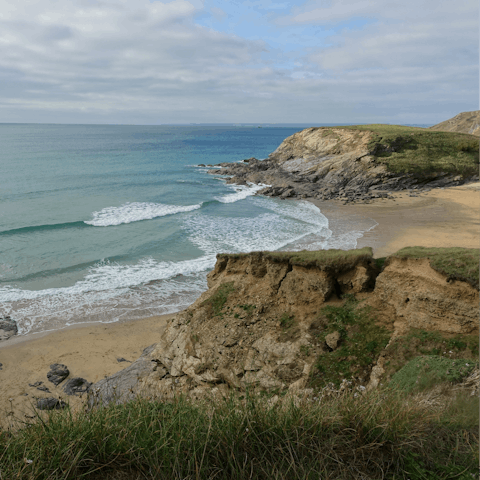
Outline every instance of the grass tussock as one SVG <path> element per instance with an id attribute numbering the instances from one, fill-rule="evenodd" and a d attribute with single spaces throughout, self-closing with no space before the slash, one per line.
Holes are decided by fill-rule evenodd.
<path id="1" fill-rule="evenodd" d="M 221 284 L 214 294 L 209 298 L 203 302 L 202 306 L 208 306 L 211 310 L 212 314 L 216 316 L 221 316 L 223 308 L 228 298 L 229 294 L 235 290 L 233 282 L 229 282 Z"/>
<path id="2" fill-rule="evenodd" d="M 421 175 L 441 172 L 465 176 L 478 175 L 479 155 L 479 138 L 469 134 L 449 132 L 434 131 L 421 128 L 394 125 L 372 124 L 366 125 L 335 127 L 343 129 L 373 132 L 373 137 L 368 146 L 378 162 L 385 164 L 390 171 L 397 173 L 412 173 Z"/>
<path id="3" fill-rule="evenodd" d="M 223 400 L 193 403 L 182 396 L 169 403 L 140 399 L 124 405 L 110 405 L 74 415 L 70 411 L 52 412 L 45 421 L 38 419 L 16 431 L 0 431 L 0 468 L 2 479 L 66 480 L 83 478 L 93 480 L 114 478 L 180 479 L 320 479 L 422 479 L 479 478 L 470 476 L 478 474 L 478 429 L 471 417 L 459 413 L 462 406 L 472 412 L 473 399 L 466 397 L 446 405 L 434 412 L 427 403 L 398 392 L 378 390 L 359 395 L 348 392 L 332 397 L 310 397 L 294 401 L 287 397 L 273 404 L 263 397 L 235 395 Z"/>
<path id="4" fill-rule="evenodd" d="M 449 280 L 461 280 L 469 283 L 476 288 L 479 289 L 479 271 L 480 249 L 455 247 L 447 248 L 407 247 L 406 247 L 394 253 L 391 257 L 410 258 L 428 258 L 432 268 L 447 276 Z"/>

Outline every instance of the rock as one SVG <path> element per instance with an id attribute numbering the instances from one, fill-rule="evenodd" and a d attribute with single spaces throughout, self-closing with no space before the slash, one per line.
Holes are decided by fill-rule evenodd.
<path id="1" fill-rule="evenodd" d="M 91 395 L 89 399 L 89 405 L 92 406 L 99 404 L 107 404 L 111 402 L 120 403 L 134 399 L 136 395 L 136 387 L 140 378 L 156 371 L 157 367 L 157 363 L 152 361 L 149 355 L 153 350 L 156 345 L 145 348 L 141 357 L 132 363 L 131 365 L 107 378 L 101 380 L 90 387 Z"/>
<path id="2" fill-rule="evenodd" d="M 332 351 L 336 349 L 341 338 L 341 334 L 337 331 L 334 332 L 325 336 L 325 341 L 326 344 Z"/>
<path id="3" fill-rule="evenodd" d="M 38 385 L 37 390 L 42 391 L 47 393 L 51 393 L 49 389 L 44 385 L 40 386 L 39 387 Z"/>
<path id="4" fill-rule="evenodd" d="M 0 319 L 0 341 L 7 340 L 18 333 L 18 328 L 16 322 L 12 320 L 10 316 L 6 316 Z"/>
<path id="5" fill-rule="evenodd" d="M 65 408 L 67 406 L 66 403 L 60 400 L 53 397 L 49 397 L 49 398 L 38 399 L 37 402 L 37 408 L 40 410 L 51 410 L 55 409 L 57 410 Z"/>
<path id="6" fill-rule="evenodd" d="M 131 361 L 126 359 L 122 357 L 118 357 L 120 358 L 117 358 L 117 362 L 127 362 L 132 363 Z"/>
<path id="7" fill-rule="evenodd" d="M 92 384 L 83 378 L 79 377 L 74 377 L 67 382 L 64 387 L 64 390 L 67 395 L 80 395 L 87 392 Z"/>
<path id="8" fill-rule="evenodd" d="M 57 387 L 61 382 L 67 378 L 70 372 L 66 366 L 62 364 L 54 364 L 50 365 L 50 370 L 47 374 L 47 379 L 51 382 Z"/>
<path id="9" fill-rule="evenodd" d="M 37 387 L 43 384 L 43 382 L 42 381 L 38 381 L 32 384 L 29 384 L 30 387 Z"/>
<path id="10" fill-rule="evenodd" d="M 0 370 L 2 370 L 3 365 L 4 364 L 0 363 Z"/>

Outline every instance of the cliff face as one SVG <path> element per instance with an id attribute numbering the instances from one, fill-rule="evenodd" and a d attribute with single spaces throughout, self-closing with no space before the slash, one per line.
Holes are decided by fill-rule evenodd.
<path id="1" fill-rule="evenodd" d="M 289 259 L 272 258 L 265 254 L 258 253 L 246 255 L 220 255 L 214 270 L 208 276 L 209 289 L 192 306 L 176 315 L 156 344 L 145 351 L 141 358 L 125 370 L 96 384 L 93 390 L 107 402 L 116 396 L 121 402 L 139 393 L 167 398 L 182 392 L 196 399 L 208 392 L 226 392 L 230 389 L 259 388 L 263 390 L 296 390 L 304 388 L 317 362 L 341 345 L 341 335 L 337 330 L 325 336 L 329 324 L 322 312 L 322 307 L 340 305 L 339 296 L 347 293 L 354 294 L 375 310 L 376 316 L 370 329 L 382 327 L 392 340 L 414 328 L 446 335 L 478 333 L 478 291 L 467 283 L 459 281 L 447 282 L 447 278 L 430 267 L 427 259 L 391 259 L 381 274 L 372 260 L 360 259 L 347 267 L 334 270 L 313 266 L 296 265 Z M 372 350 L 370 365 L 361 367 L 353 365 L 352 375 L 358 384 L 377 385 L 386 371 L 382 368 L 387 350 Z M 360 327 L 351 324 L 352 333 Z"/>
<path id="2" fill-rule="evenodd" d="M 450 119 L 428 128 L 431 130 L 451 132 L 467 133 L 476 136 L 480 136 L 480 110 L 479 111 L 463 112 Z"/>

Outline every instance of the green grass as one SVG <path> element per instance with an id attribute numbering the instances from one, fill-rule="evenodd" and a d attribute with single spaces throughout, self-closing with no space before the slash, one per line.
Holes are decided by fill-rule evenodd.
<path id="1" fill-rule="evenodd" d="M 318 358 L 310 379 L 310 385 L 316 388 L 322 387 L 330 383 L 338 386 L 343 379 L 349 379 L 357 376 L 366 378 L 371 367 L 387 344 L 391 335 L 382 327 L 376 324 L 370 308 L 360 306 L 352 295 L 344 295 L 345 301 L 342 306 L 327 306 L 322 309 L 321 318 L 323 322 L 323 331 L 319 334 L 319 339 L 323 342 L 328 334 L 338 331 L 341 335 L 341 339 L 336 350 L 321 354 Z"/>
<path id="2" fill-rule="evenodd" d="M 363 261 L 368 261 L 372 260 L 373 251 L 371 247 L 364 247 L 360 249 L 353 249 L 348 251 L 335 249 L 312 251 L 305 250 L 297 252 L 264 252 L 265 257 L 274 261 L 288 261 L 291 265 L 295 265 L 308 267 L 315 266 L 319 268 L 333 268 L 340 271 L 345 269 L 352 268 L 359 263 Z"/>
<path id="3" fill-rule="evenodd" d="M 439 383 L 458 382 L 466 378 L 476 367 L 477 369 L 480 362 L 463 358 L 452 359 L 435 355 L 417 357 L 411 360 L 392 376 L 389 386 L 406 392 L 419 391 L 423 391 Z"/>
<path id="4" fill-rule="evenodd" d="M 449 360 L 466 359 L 467 362 L 474 362 L 478 359 L 479 351 L 478 335 L 458 335 L 451 337 L 444 336 L 437 332 L 431 332 L 418 329 L 413 329 L 408 334 L 396 337 L 390 344 L 386 350 L 385 364 L 384 366 L 386 379 L 396 374 L 401 368 L 413 359 L 420 356 L 440 356 Z"/>
<path id="5" fill-rule="evenodd" d="M 279 320 L 280 325 L 283 329 L 287 329 L 291 328 L 294 324 L 295 323 L 294 316 L 289 314 L 285 312 L 281 316 Z"/>
<path id="6" fill-rule="evenodd" d="M 359 479 L 449 479 L 462 471 L 469 475 L 478 473 L 478 424 L 470 417 L 453 415 L 449 409 L 437 412 L 394 391 L 378 390 L 361 395 L 345 394 L 337 397 L 318 399 L 313 397 L 296 406 L 286 398 L 271 409 L 265 399 L 247 394 L 244 400 L 237 396 L 205 403 L 193 403 L 180 396 L 170 403 L 139 399 L 124 405 L 101 407 L 74 415 L 68 411 L 51 412 L 45 420 L 37 419 L 15 431 L 0 431 L 0 470 L 3 480 L 70 480 L 83 478 L 92 480 L 135 479 L 233 479 L 276 480 L 316 479 L 328 480 Z M 453 406 L 458 411 L 460 403 Z"/>
<path id="7" fill-rule="evenodd" d="M 337 270 L 352 268 L 359 263 L 366 260 L 368 261 L 372 260 L 373 252 L 372 247 L 364 247 L 360 249 L 344 250 L 335 249 L 312 251 L 303 250 L 298 252 L 275 252 L 269 251 L 246 253 L 224 254 L 218 254 L 216 258 L 227 258 L 238 259 L 245 258 L 249 256 L 261 256 L 274 262 L 287 263 L 294 265 L 309 267 L 315 266 L 321 268 L 334 268 Z"/>
<path id="8" fill-rule="evenodd" d="M 229 282 L 221 284 L 214 294 L 209 298 L 202 303 L 203 306 L 210 306 L 210 307 L 214 316 L 221 316 L 223 308 L 228 298 L 229 294 L 235 290 L 233 282 Z"/>
<path id="9" fill-rule="evenodd" d="M 422 128 L 393 125 L 372 124 L 366 125 L 334 127 L 343 129 L 373 132 L 373 137 L 368 146 L 369 150 L 375 155 L 377 161 L 385 164 L 390 171 L 397 173 L 413 173 L 422 175 L 432 173 L 442 172 L 466 176 L 478 174 L 479 156 L 479 138 L 472 135 L 460 133 L 431 131 Z"/>
<path id="10" fill-rule="evenodd" d="M 473 286 L 478 289 L 479 287 L 479 271 L 480 249 L 455 247 L 449 248 L 406 247 L 394 253 L 391 257 L 410 258 L 428 258 L 432 268 L 447 276 L 451 281 L 456 279 L 469 282 Z"/>

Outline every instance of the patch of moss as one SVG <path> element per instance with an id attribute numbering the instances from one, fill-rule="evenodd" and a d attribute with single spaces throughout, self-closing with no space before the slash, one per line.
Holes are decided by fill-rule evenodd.
<path id="1" fill-rule="evenodd" d="M 230 293 L 234 291 L 234 286 L 233 282 L 229 282 L 221 284 L 214 294 L 209 298 L 202 303 L 203 306 L 210 306 L 212 313 L 216 316 L 220 316 L 223 308 L 227 300 Z"/>
<path id="2" fill-rule="evenodd" d="M 323 331 L 318 335 L 320 341 L 324 342 L 327 335 L 336 331 L 340 332 L 340 339 L 339 346 L 334 351 L 321 354 L 318 358 L 310 379 L 310 386 L 314 388 L 320 388 L 329 383 L 339 385 L 343 379 L 358 378 L 365 380 L 369 373 L 372 366 L 377 359 L 379 354 L 386 346 L 390 338 L 389 332 L 384 328 L 376 324 L 371 308 L 367 307 L 362 307 L 353 295 L 344 295 L 345 302 L 341 307 L 327 306 L 322 309 L 320 320 L 323 324 Z"/>
<path id="3" fill-rule="evenodd" d="M 279 320 L 280 324 L 280 325 L 283 329 L 287 329 L 292 327 L 294 324 L 294 316 L 289 314 L 285 312 L 286 313 L 283 313 Z"/>
<path id="4" fill-rule="evenodd" d="M 476 368 L 478 368 L 479 362 L 466 359 L 451 359 L 436 355 L 417 357 L 411 360 L 394 375 L 389 383 L 389 387 L 401 390 L 408 393 L 415 391 L 422 391 L 435 385 L 440 383 L 451 382 L 458 382 L 465 378 Z"/>
<path id="5" fill-rule="evenodd" d="M 409 258 L 428 258 L 432 268 L 447 276 L 449 280 L 461 280 L 469 283 L 476 288 L 479 289 L 479 271 L 480 249 L 455 247 L 447 248 L 407 247 L 406 247 L 398 251 L 390 257 Z"/>

